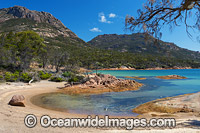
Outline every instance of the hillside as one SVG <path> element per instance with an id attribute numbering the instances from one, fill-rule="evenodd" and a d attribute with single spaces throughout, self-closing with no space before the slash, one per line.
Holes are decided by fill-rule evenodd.
<path id="1" fill-rule="evenodd" d="M 69 29 L 59 20 L 49 13 L 41 11 L 41 12 L 36 11 L 32 11 L 24 7 L 19 6 L 15 6 L 13 7 L 0 9 L 0 32 L 8 32 L 12 31 L 17 32 L 21 31 L 32 30 L 34 31 L 47 40 L 46 43 L 60 43 L 77 44 L 85 44 L 85 42 L 79 38 L 78 37 L 78 36 Z M 64 38 L 62 40 L 58 40 L 62 38 Z"/>
<path id="2" fill-rule="evenodd" d="M 179 47 L 173 43 L 163 42 L 164 41 L 159 41 L 159 43 L 155 44 L 155 38 L 154 38 L 151 36 L 147 36 L 149 40 L 145 40 L 145 34 L 140 33 L 136 33 L 136 34 L 127 35 L 123 35 L 111 34 L 99 35 L 87 43 L 89 43 L 94 46 L 104 49 L 114 50 L 122 52 L 139 53 L 144 54 L 148 54 L 158 56 L 172 57 L 180 59 L 200 60 L 200 53 L 189 50 L 182 48 Z"/>
<path id="3" fill-rule="evenodd" d="M 87 51 L 91 51 L 89 47 L 88 47 L 86 42 L 81 39 L 73 32 L 69 29 L 58 19 L 51 14 L 46 12 L 33 11 L 21 6 L 15 6 L 13 7 L 0 9 L 0 33 L 4 33 L 8 34 L 10 32 L 14 32 L 14 33 L 18 32 L 31 30 L 39 34 L 45 40 L 44 42 L 47 46 L 48 48 L 55 49 L 60 49 L 60 51 L 65 51 L 69 53 L 72 64 L 74 61 L 77 65 L 77 58 L 82 57 L 82 55 L 86 55 L 87 57 Z M 56 50 L 55 52 L 48 51 L 49 56 L 56 54 L 58 54 Z"/>
<path id="4" fill-rule="evenodd" d="M 41 64 L 45 61 L 47 64 L 45 65 L 50 65 L 55 66 L 59 61 L 58 57 L 64 55 L 69 55 L 69 58 L 66 56 L 66 60 L 60 57 L 62 59 L 62 63 L 58 66 L 71 66 L 71 69 L 75 68 L 74 66 L 86 67 L 90 69 L 101 68 L 121 67 L 122 66 L 133 67 L 139 69 L 158 67 L 168 68 L 177 66 L 178 67 L 191 67 L 195 68 L 200 67 L 200 63 L 195 59 L 199 59 L 199 53 L 194 52 L 179 48 L 171 43 L 169 48 L 168 44 L 163 50 L 159 51 L 158 52 L 158 48 L 151 43 L 145 44 L 144 39 L 142 41 L 142 34 L 137 34 L 139 39 L 130 37 L 134 35 L 107 35 L 99 36 L 89 42 L 92 44 L 87 43 L 81 39 L 73 32 L 64 25 L 61 21 L 56 18 L 51 14 L 46 12 L 33 11 L 21 6 L 15 6 L 13 7 L 0 9 L 0 35 L 3 35 L 1 40 L 5 39 L 4 33 L 7 34 L 12 32 L 16 33 L 17 32 L 30 30 L 36 32 L 43 38 L 46 45 L 48 49 L 46 55 L 41 55 L 33 60 Z M 3 53 L 6 53 L 4 49 L 1 49 L 2 46 L 0 44 L 0 50 L 2 51 L 0 59 L 3 60 L 6 65 L 1 64 L 1 61 L 0 62 L 0 67 L 6 68 L 14 65 L 8 63 L 3 57 Z M 167 57 L 161 56 L 166 54 L 166 48 L 168 48 L 174 56 Z M 138 45 L 130 45 L 131 40 L 133 42 L 137 42 Z M 153 40 L 149 38 L 148 42 L 153 42 Z M 178 51 L 184 51 L 180 55 Z M 186 56 L 188 58 L 181 58 Z M 178 53 L 178 56 L 174 55 Z M 14 56 L 9 58 L 15 58 Z M 175 50 L 178 48 L 180 50 Z M 123 43 L 126 42 L 126 45 Z M 176 57 L 180 56 L 180 58 Z"/>

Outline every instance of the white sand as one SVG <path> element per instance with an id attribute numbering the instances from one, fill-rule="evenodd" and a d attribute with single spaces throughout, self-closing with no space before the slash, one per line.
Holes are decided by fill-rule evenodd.
<path id="1" fill-rule="evenodd" d="M 45 128 L 41 127 L 39 123 L 35 127 L 31 129 L 26 127 L 24 123 L 24 119 L 27 114 L 32 114 L 36 115 L 39 120 L 42 115 L 48 115 L 52 117 L 59 118 L 80 118 L 80 117 L 84 118 L 88 117 L 85 115 L 73 114 L 60 112 L 44 109 L 34 105 L 30 102 L 30 98 L 35 95 L 43 93 L 46 93 L 58 90 L 57 87 L 63 87 L 65 83 L 59 83 L 44 81 L 43 81 L 39 83 L 34 83 L 30 85 L 28 85 L 24 83 L 12 83 L 9 85 L 5 84 L 0 84 L 0 133 L 36 133 L 34 132 L 41 133 L 45 132 L 52 133 L 56 132 L 54 133 L 60 132 L 58 133 L 67 132 L 75 133 L 90 132 L 109 132 L 107 133 L 114 132 L 132 132 L 157 133 L 161 132 L 174 133 L 187 133 L 200 132 L 196 127 L 196 129 L 188 128 L 183 128 L 183 127 L 175 129 L 155 130 L 136 130 L 138 131 L 133 130 L 129 131 L 125 130 L 107 129 L 85 128 Z M 8 105 L 8 103 L 11 98 L 11 97 L 16 94 L 21 94 L 25 96 L 26 100 L 26 107 L 15 107 Z M 188 120 L 188 119 L 195 120 L 200 120 L 200 119 L 195 117 L 185 118 L 181 117 L 179 121 L 179 122 L 184 121 L 184 122 Z"/>

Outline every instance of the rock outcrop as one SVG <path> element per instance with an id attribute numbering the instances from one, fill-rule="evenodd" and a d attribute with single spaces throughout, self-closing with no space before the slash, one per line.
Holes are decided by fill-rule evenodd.
<path id="1" fill-rule="evenodd" d="M 173 66 L 175 67 L 167 68 L 163 68 L 159 67 L 151 68 L 143 69 L 146 70 L 164 70 L 177 69 L 193 69 L 190 67 L 181 67 Z"/>
<path id="2" fill-rule="evenodd" d="M 90 74 L 92 75 L 88 75 L 88 80 L 84 84 L 72 86 L 72 87 L 67 84 L 65 88 L 63 88 L 64 91 L 69 94 L 77 94 L 84 93 L 97 94 L 107 92 L 119 92 L 124 91 L 137 90 L 144 85 L 133 80 L 131 80 L 119 79 L 114 76 L 101 74 L 95 75 L 97 74 Z"/>
<path id="3" fill-rule="evenodd" d="M 182 76 L 176 75 L 169 75 L 165 76 L 157 76 L 157 78 L 164 79 L 187 79 L 187 78 Z"/>
<path id="4" fill-rule="evenodd" d="M 145 103 L 133 109 L 133 112 L 136 113 L 141 114 L 154 112 L 163 113 L 168 113 L 172 114 L 179 113 L 187 113 L 191 112 L 196 113 L 200 113 L 200 92 L 192 94 L 188 94 L 172 97 L 170 97 L 159 99 Z"/>
<path id="5" fill-rule="evenodd" d="M 98 86 L 102 86 L 112 88 L 116 88 L 120 87 L 118 88 L 131 87 L 136 86 L 136 81 L 132 80 L 118 79 L 114 76 L 101 74 L 97 75 L 96 74 L 93 74 L 89 75 L 89 80 L 84 84 L 90 87 L 95 88 Z"/>
<path id="6" fill-rule="evenodd" d="M 1 11 L 5 12 L 5 13 L 10 16 L 6 18 L 6 17 L 1 16 L 1 21 L 5 21 L 9 19 L 16 18 L 27 18 L 35 21 L 39 23 L 48 23 L 56 27 L 61 27 L 66 28 L 62 22 L 56 18 L 51 14 L 46 12 L 41 11 L 41 12 L 36 11 L 32 11 L 24 7 L 20 6 L 13 6 L 15 7 L 5 8 L 1 9 Z"/>
<path id="7" fill-rule="evenodd" d="M 39 34 L 46 37 L 55 37 L 59 35 L 62 35 L 66 37 L 78 38 L 77 35 L 70 30 L 59 20 L 52 15 L 52 14 L 42 11 L 41 12 L 27 9 L 27 8 L 20 6 L 15 6 L 13 7 L 0 9 L 0 22 L 2 23 L 9 20 L 13 19 L 27 19 L 36 22 L 36 25 L 30 26 L 30 24 L 27 25 L 24 23 L 19 24 L 17 29 L 20 30 L 33 30 L 37 32 Z M 38 26 L 37 24 L 44 24 L 42 25 L 45 27 Z M 46 24 L 50 25 L 48 26 L 44 26 Z M 14 26 L 12 29 L 14 28 L 15 30 Z M 5 31 L 3 31 L 1 32 L 5 32 Z M 32 22 L 31 25 L 33 24 Z M 51 28 L 52 27 L 54 28 Z"/>
<path id="8" fill-rule="evenodd" d="M 98 69 L 101 70 L 137 70 L 135 68 L 127 67 L 121 67 L 119 68 L 108 68 Z"/>
<path id="9" fill-rule="evenodd" d="M 25 106 L 25 97 L 22 95 L 14 95 L 10 101 L 9 100 L 9 105 L 16 106 L 26 107 Z"/>
<path id="10" fill-rule="evenodd" d="M 176 67 L 163 68 L 159 67 L 150 68 L 142 69 L 137 69 L 129 67 L 125 67 L 115 68 L 108 68 L 98 69 L 101 70 L 165 70 L 178 69 L 193 69 L 190 67 L 178 67 L 174 66 Z"/>

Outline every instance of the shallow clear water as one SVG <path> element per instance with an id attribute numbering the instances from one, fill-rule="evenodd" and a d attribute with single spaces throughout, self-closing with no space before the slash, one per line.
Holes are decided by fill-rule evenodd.
<path id="1" fill-rule="evenodd" d="M 157 99 L 171 96 L 175 96 L 183 94 L 192 93 L 200 91 L 200 69 L 192 69 L 188 70 L 126 70 L 121 70 L 115 71 L 117 70 L 103 71 L 97 71 L 104 74 L 110 74 L 119 78 L 123 78 L 126 76 L 138 76 L 148 78 L 145 80 L 135 80 L 144 84 L 146 84 L 137 91 L 115 92 L 111 92 L 97 95 L 82 95 L 72 96 L 64 94 L 58 93 L 47 94 L 38 96 L 32 101 L 36 103 L 34 104 L 39 104 L 43 107 L 56 109 L 73 113 L 87 114 L 106 115 L 128 116 L 137 115 L 137 114 L 132 113 L 132 109 L 139 105 L 144 103 L 150 101 Z M 169 80 L 159 79 L 154 76 L 172 75 L 173 74 L 184 76 L 189 79 L 173 80 Z"/>

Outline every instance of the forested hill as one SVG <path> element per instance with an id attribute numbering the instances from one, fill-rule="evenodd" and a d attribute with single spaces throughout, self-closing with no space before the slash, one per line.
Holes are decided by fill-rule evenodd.
<path id="1" fill-rule="evenodd" d="M 158 41 L 158 43 L 155 43 L 155 38 L 149 35 L 145 36 L 145 34 L 139 33 L 135 33 L 137 34 L 132 34 L 128 35 L 124 34 L 125 35 L 110 34 L 100 35 L 96 37 L 90 41 L 88 43 L 99 48 L 105 49 L 114 50 L 122 52 L 139 53 L 144 54 L 148 54 L 158 56 L 172 57 L 180 59 L 187 59 L 200 61 L 200 53 L 182 48 L 179 47 L 173 43 L 164 42 L 162 41 Z M 145 40 L 145 38 L 146 37 L 149 39 Z"/>
<path id="2" fill-rule="evenodd" d="M 54 66 L 55 68 L 64 67 L 72 69 L 76 66 L 83 67 L 90 69 L 103 68 L 119 67 L 123 66 L 132 67 L 139 69 L 158 67 L 168 68 L 176 66 L 179 67 L 191 67 L 195 68 L 200 67 L 200 62 L 197 60 L 199 53 L 189 51 L 179 48 L 171 43 L 169 49 L 167 44 L 166 46 L 167 50 L 171 50 L 172 56 L 162 56 L 167 54 L 166 49 L 157 50 L 161 47 L 154 46 L 152 43 L 145 44 L 142 34 L 137 34 L 139 39 L 130 37 L 134 35 L 107 35 L 99 36 L 91 42 L 92 46 L 81 39 L 73 32 L 69 29 L 59 20 L 51 14 L 46 12 L 33 11 L 21 6 L 15 6 L 13 7 L 0 9 L 0 68 L 12 70 L 28 68 L 31 62 L 37 62 L 41 67 L 50 66 Z M 36 53 L 32 56 L 31 52 L 33 47 L 37 46 L 34 37 L 36 37 L 40 42 L 41 46 L 45 45 L 44 50 L 47 53 Z M 130 41 L 138 42 L 137 47 L 130 45 Z M 28 46 L 25 42 L 32 41 Z M 154 42 L 151 38 L 148 42 Z M 183 57 L 181 57 L 179 53 L 180 51 Z M 189 58 L 182 58 L 185 56 Z M 40 41 L 44 39 L 44 42 Z M 174 55 L 178 53 L 178 56 Z M 180 59 L 176 57 L 180 56 Z"/>

